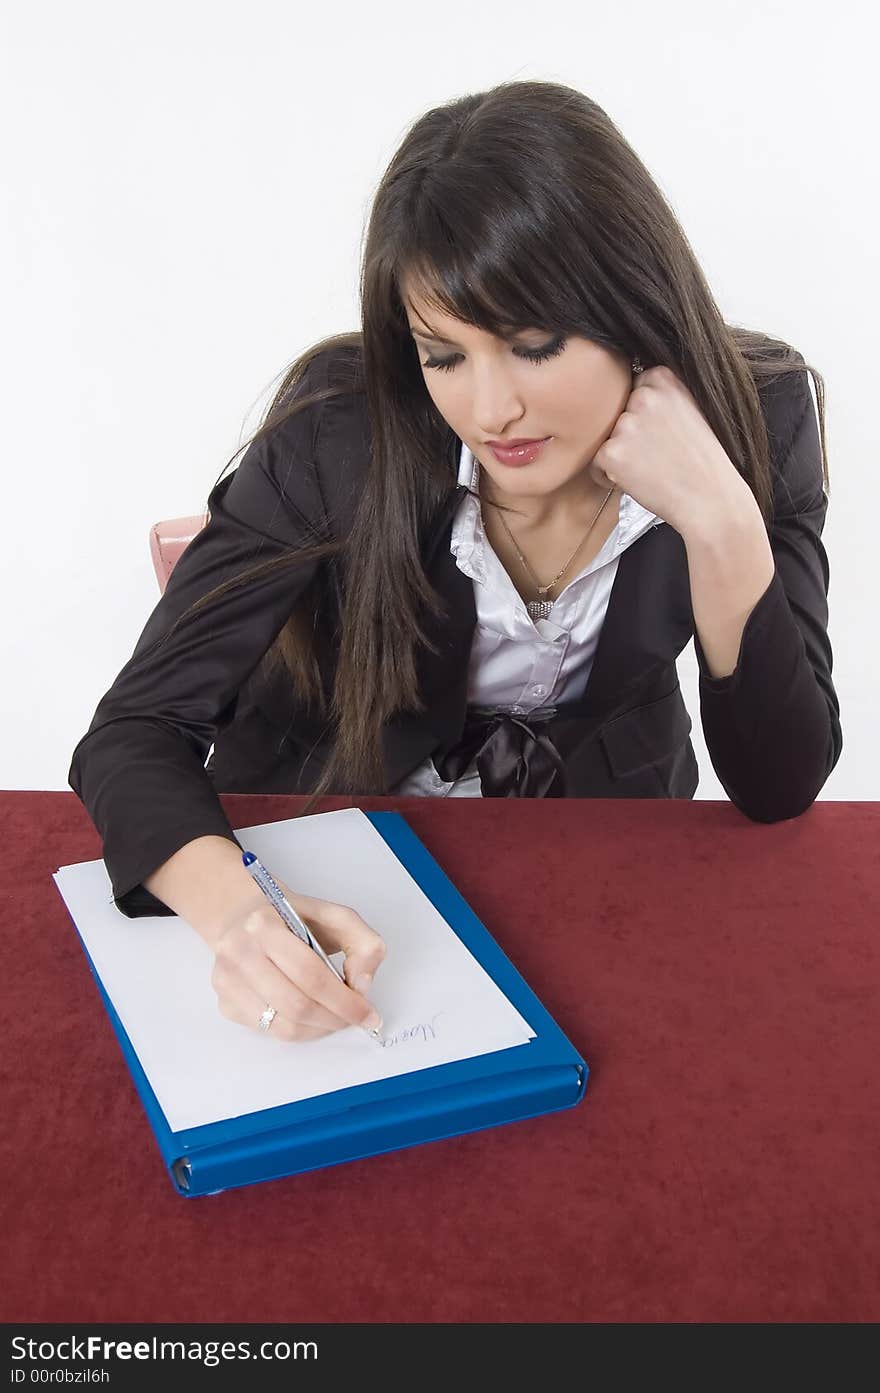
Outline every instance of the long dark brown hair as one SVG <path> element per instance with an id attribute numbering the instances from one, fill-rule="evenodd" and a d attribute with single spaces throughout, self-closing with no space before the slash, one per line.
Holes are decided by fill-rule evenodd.
<path id="1" fill-rule="evenodd" d="M 404 279 L 450 315 L 499 337 L 521 327 L 582 336 L 649 366 L 667 364 L 688 388 L 714 433 L 755 494 L 766 524 L 772 518 L 773 498 L 769 443 L 758 389 L 784 374 L 810 372 L 816 384 L 824 486 L 828 486 L 823 378 L 786 342 L 725 322 L 679 222 L 647 170 L 604 110 L 582 92 L 553 82 L 517 81 L 461 97 L 426 112 L 411 126 L 379 183 L 370 214 L 361 269 L 361 330 L 324 339 L 292 362 L 248 446 L 252 446 L 285 420 L 329 397 L 364 392 L 371 437 L 371 463 L 349 535 L 310 545 L 240 574 L 199 599 L 177 622 L 272 568 L 338 555 L 343 575 L 357 580 L 345 585 L 333 692 L 323 692 L 314 639 L 315 590 L 307 588 L 260 666 L 266 675 L 282 668 L 298 701 L 326 715 L 333 751 L 303 813 L 325 792 L 386 792 L 380 743 L 382 726 L 397 710 L 422 710 L 415 665 L 425 611 L 444 613 L 420 560 L 420 537 L 456 485 L 454 437 L 427 392 L 401 295 Z M 318 355 L 329 350 L 342 366 L 333 387 L 302 393 L 305 371 Z"/>

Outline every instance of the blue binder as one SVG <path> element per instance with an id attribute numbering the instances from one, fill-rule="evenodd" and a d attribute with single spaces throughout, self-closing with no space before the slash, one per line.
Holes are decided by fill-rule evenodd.
<path id="1" fill-rule="evenodd" d="M 397 811 L 365 814 L 399 860 L 478 961 L 537 1034 L 530 1042 L 475 1058 L 434 1067 L 179 1132 L 172 1131 L 86 949 L 87 958 L 172 1181 L 179 1194 L 192 1198 L 295 1174 L 572 1107 L 584 1096 L 589 1068 L 407 823 Z"/>

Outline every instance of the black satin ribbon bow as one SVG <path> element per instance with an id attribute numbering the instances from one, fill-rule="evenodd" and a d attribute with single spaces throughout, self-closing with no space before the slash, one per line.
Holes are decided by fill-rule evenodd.
<path id="1" fill-rule="evenodd" d="M 484 797 L 544 797 L 558 774 L 561 787 L 555 796 L 564 796 L 564 764 L 550 737 L 539 729 L 557 714 L 557 707 L 538 708 L 524 717 L 495 707 L 476 707 L 469 710 L 461 739 L 451 750 L 434 757 L 435 766 L 441 778 L 448 782 L 458 779 L 465 773 L 475 756 Z"/>

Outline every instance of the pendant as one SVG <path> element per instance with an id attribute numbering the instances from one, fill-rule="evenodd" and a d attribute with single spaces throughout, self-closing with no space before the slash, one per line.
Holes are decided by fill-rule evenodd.
<path id="1" fill-rule="evenodd" d="M 548 618 L 552 609 L 553 601 L 547 600 L 533 600 L 526 603 L 526 607 L 529 614 L 533 620 L 538 619 Z"/>

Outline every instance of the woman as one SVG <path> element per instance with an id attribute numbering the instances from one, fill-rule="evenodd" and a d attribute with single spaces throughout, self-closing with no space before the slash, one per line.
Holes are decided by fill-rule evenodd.
<path id="1" fill-rule="evenodd" d="M 813 802 L 841 753 L 841 737 L 827 629 L 828 562 L 820 539 L 827 505 L 822 377 L 785 343 L 724 323 L 682 230 L 650 176 L 606 114 L 583 94 L 553 83 L 515 82 L 429 110 L 410 130 L 380 183 L 370 218 L 362 271 L 362 332 L 328 338 L 294 362 L 235 473 L 210 492 L 208 525 L 184 553 L 136 646 L 74 752 L 69 779 L 100 831 L 117 906 L 128 915 L 178 912 L 213 946 L 220 1010 L 252 1028 L 274 1002 L 273 1035 L 298 1040 L 371 1017 L 362 991 L 383 956 L 381 940 L 350 910 L 289 893 L 326 941 L 348 949 L 346 988 L 287 932 L 244 870 L 217 791 L 312 791 L 329 791 L 504 796 L 693 797 L 698 776 L 674 659 L 695 635 L 704 739 L 729 798 L 755 821 L 795 817 Z M 818 423 L 806 373 L 817 378 Z"/>

